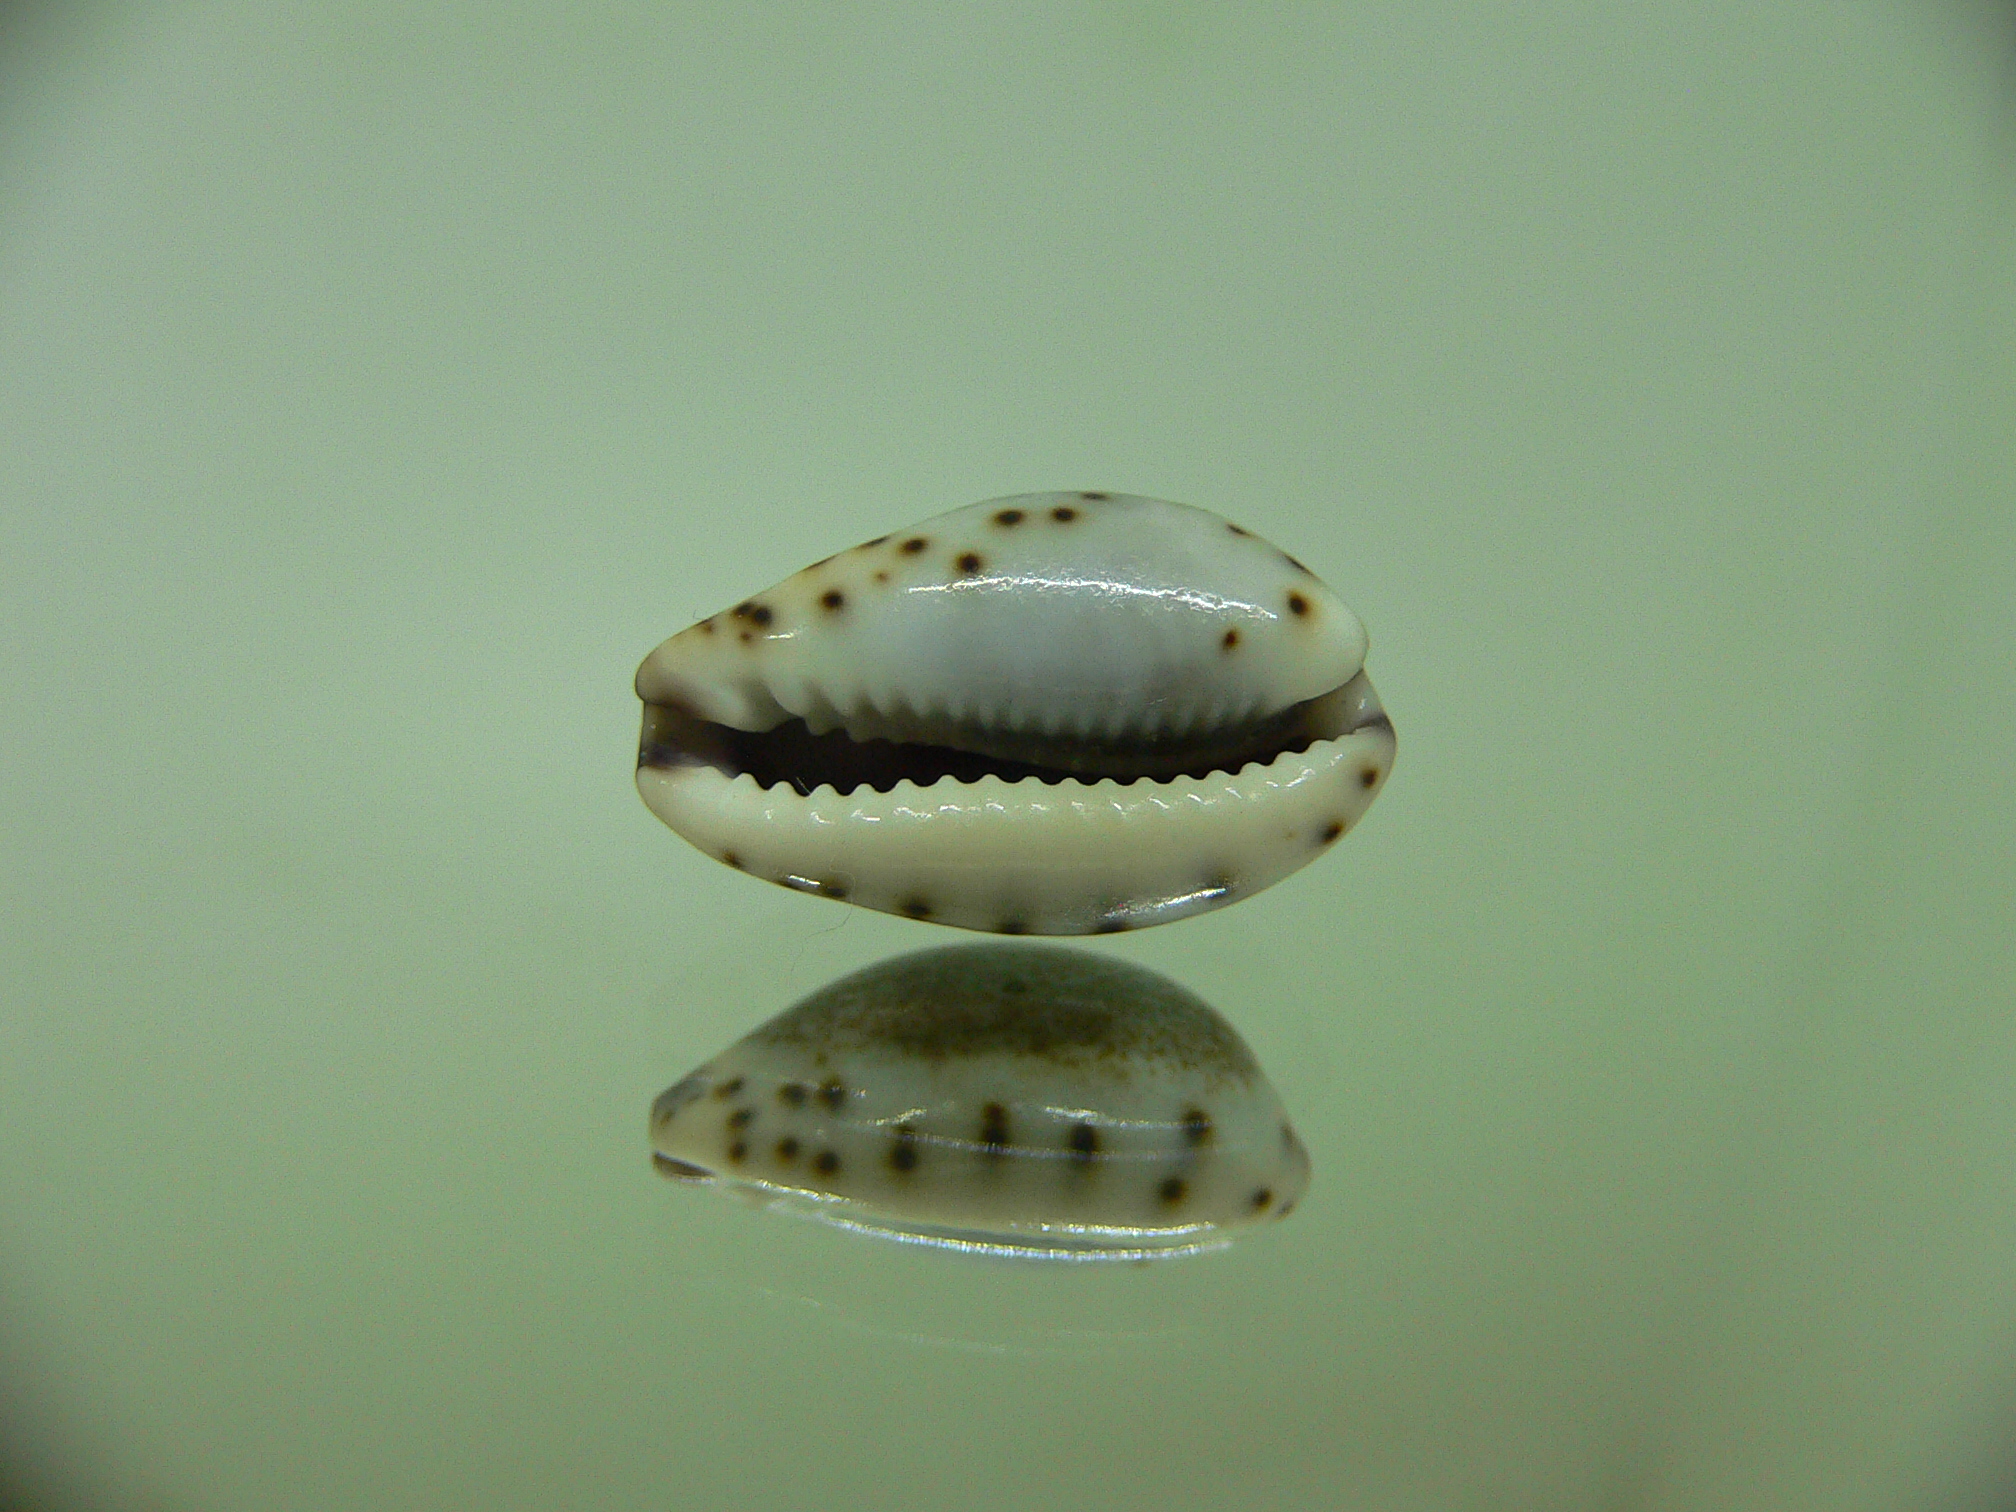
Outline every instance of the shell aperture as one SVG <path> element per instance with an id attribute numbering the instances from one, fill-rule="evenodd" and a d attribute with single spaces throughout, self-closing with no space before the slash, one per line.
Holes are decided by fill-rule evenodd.
<path id="1" fill-rule="evenodd" d="M 1267 1080 L 1238 1034 L 1204 1002 L 1163 977 L 1129 964 L 1058 946 L 950 946 L 884 961 L 818 990 L 658 1096 L 649 1118 L 654 1160 L 661 1173 L 680 1181 L 721 1186 L 782 1208 L 871 1234 L 972 1252 L 1050 1259 L 1141 1259 L 1191 1254 L 1223 1246 L 1243 1227 L 1286 1216 L 1308 1184 L 1309 1160 Z"/>
<path id="2" fill-rule="evenodd" d="M 1312 860 L 1358 821 L 1392 768 L 1394 732 L 1363 670 L 1367 635 L 1348 607 L 1287 554 L 1206 510 L 1127 495 L 1056 493 L 998 499 L 951 512 L 832 557 L 666 640 L 640 666 L 635 687 L 645 706 L 636 782 L 647 805 L 670 827 L 726 863 L 798 890 L 962 928 L 1032 934 L 1096 933 L 1165 922 L 1249 896 Z"/>

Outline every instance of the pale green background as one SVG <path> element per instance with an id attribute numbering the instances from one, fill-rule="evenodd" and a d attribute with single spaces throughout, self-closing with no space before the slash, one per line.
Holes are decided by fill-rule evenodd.
<path id="1" fill-rule="evenodd" d="M 2016 37 L 2006 6 L 1851 4 L 418 6 L 137 5 L 16 21 L 0 71 L 0 1318 L 15 1481 L 58 1502 L 163 1509 L 736 1507 L 1638 1509 L 1958 1507 L 2016 1462 L 2016 1036 L 2011 609 L 2016 607 Z M 1313 1154 L 1317 1180 L 1296 1218 L 1222 1258 L 1097 1272 L 976 1264 L 777 1220 L 652 1178 L 643 1131 L 649 1096 L 758 1020 L 842 971 L 948 935 L 759 885 L 684 847 L 634 799 L 632 667 L 665 634 L 842 546 L 979 497 L 1064 486 L 1132 490 L 1218 508 L 1303 557 L 1364 615 L 1401 750 L 1391 789 L 1337 853 L 1252 903 L 1100 947 L 1173 975 L 1233 1018 L 1269 1068 Z"/>

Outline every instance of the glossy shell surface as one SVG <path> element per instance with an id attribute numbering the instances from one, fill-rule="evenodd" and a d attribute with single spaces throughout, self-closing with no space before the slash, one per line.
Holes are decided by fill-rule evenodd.
<path id="1" fill-rule="evenodd" d="M 726 864 L 797 890 L 940 923 L 1005 933 L 1089 934 L 1161 923 L 1248 897 L 1312 860 L 1356 824 L 1384 783 L 1394 758 L 1394 732 L 1364 671 L 1367 636 L 1357 617 L 1298 561 L 1219 516 L 1183 505 L 1123 495 L 1064 493 L 997 498 L 841 552 L 670 638 L 643 661 L 635 685 L 646 707 L 636 780 L 646 804 L 673 829 Z"/>
<path id="2" fill-rule="evenodd" d="M 1237 1033 L 1205 1003 L 1162 977 L 1126 963 L 1055 946 L 989 944 L 950 947 L 903 956 L 851 975 L 806 998 L 661 1094 L 651 1108 L 650 1135 L 658 1170 L 681 1183 L 712 1185 L 866 1233 L 968 1251 L 1047 1259 L 1142 1259 L 1195 1253 L 1225 1244 L 1243 1228 L 1285 1217 L 1308 1184 L 1309 1160 L 1270 1085 Z"/>

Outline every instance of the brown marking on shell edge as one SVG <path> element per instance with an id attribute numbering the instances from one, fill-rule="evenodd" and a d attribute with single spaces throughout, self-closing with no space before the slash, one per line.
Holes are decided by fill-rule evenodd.
<path id="1" fill-rule="evenodd" d="M 736 869 L 741 870 L 745 869 L 743 861 L 738 852 L 731 850 L 722 851 L 720 858 L 724 863 Z"/>
<path id="2" fill-rule="evenodd" d="M 1380 778 L 1380 772 L 1376 767 L 1366 766 L 1359 773 L 1361 786 L 1368 790 L 1376 785 Z"/>
<path id="3" fill-rule="evenodd" d="M 1076 520 L 1080 512 L 1074 507 L 1061 505 L 1053 507 L 1050 513 L 1052 519 L 1059 523 L 1070 523 Z"/>
<path id="4" fill-rule="evenodd" d="M 915 920 L 928 920 L 933 916 L 934 910 L 931 904 L 925 899 L 919 896 L 913 896 L 902 901 L 899 905 L 899 911 L 905 916 Z"/>
<path id="5" fill-rule="evenodd" d="M 1025 517 L 1024 510 L 1010 508 L 997 511 L 993 517 L 994 523 L 1005 528 L 1011 528 L 1021 523 Z"/>
<path id="6" fill-rule="evenodd" d="M 1294 1199 L 1282 1204 L 1277 1210 L 1275 1216 L 1278 1218 L 1286 1218 L 1294 1210 L 1295 1204 Z"/>
<path id="7" fill-rule="evenodd" d="M 1167 1206 L 1176 1206 L 1184 1200 L 1188 1193 L 1187 1182 L 1180 1176 L 1170 1176 L 1161 1183 L 1158 1189 L 1160 1200 Z"/>
<path id="8" fill-rule="evenodd" d="M 978 552 L 967 551 L 956 559 L 955 565 L 961 574 L 970 576 L 979 573 L 984 566 L 984 560 Z"/>
<path id="9" fill-rule="evenodd" d="M 774 612 L 769 606 L 750 600 L 738 605 L 730 612 L 733 617 L 746 619 L 760 627 L 768 627 L 775 619 Z"/>
<path id="10" fill-rule="evenodd" d="M 1322 828 L 1318 838 L 1318 843 L 1324 845 L 1332 843 L 1343 836 L 1347 828 L 1346 821 L 1340 818 L 1332 820 Z"/>
<path id="11" fill-rule="evenodd" d="M 1130 929 L 1130 922 L 1124 915 L 1114 914 L 1107 914 L 1098 921 L 1092 932 L 1096 934 L 1104 934 L 1124 932 Z"/>
<path id="12" fill-rule="evenodd" d="M 1097 1129 L 1091 1122 L 1081 1121 L 1073 1125 L 1067 1137 L 1067 1146 L 1074 1161 L 1081 1164 L 1088 1162 L 1099 1152 L 1099 1137 Z"/>
<path id="13" fill-rule="evenodd" d="M 689 1180 L 711 1180 L 713 1173 L 704 1167 L 654 1151 L 652 1157 L 654 1167 L 660 1175 L 670 1179 Z"/>
<path id="14" fill-rule="evenodd" d="M 875 548 L 888 540 L 889 536 L 885 534 L 862 543 L 854 549 L 859 550 L 867 550 Z"/>
<path id="15" fill-rule="evenodd" d="M 698 628 L 701 633 L 710 635 L 716 633 L 716 626 L 713 618 L 709 617 L 699 623 Z"/>
<path id="16" fill-rule="evenodd" d="M 904 555 L 916 555 L 927 549 L 930 543 L 928 537 L 917 536 L 907 539 L 902 543 L 899 549 Z"/>
<path id="17" fill-rule="evenodd" d="M 1303 595 L 1297 592 L 1292 592 L 1287 595 L 1286 603 L 1291 614 L 1299 618 L 1307 617 L 1311 611 L 1310 601 Z"/>
<path id="18" fill-rule="evenodd" d="M 1251 537 L 1251 532 L 1236 524 L 1228 521 L 1226 523 L 1228 531 L 1236 536 L 1243 537 Z"/>
<path id="19" fill-rule="evenodd" d="M 1229 653 L 1240 644 L 1240 636 L 1237 628 L 1228 628 L 1221 638 L 1221 648 Z"/>
<path id="20" fill-rule="evenodd" d="M 745 1085 L 745 1079 L 739 1075 L 719 1085 L 714 1089 L 713 1094 L 716 1098 L 724 1100 L 733 1096 Z"/>
<path id="21" fill-rule="evenodd" d="M 1082 500 L 1098 502 L 1109 501 L 1112 496 L 1106 492 L 1090 491 L 1081 491 L 1078 496 Z"/>
<path id="22" fill-rule="evenodd" d="M 1184 1112 L 1180 1121 L 1186 1143 L 1192 1147 L 1199 1147 L 1209 1142 L 1213 1134 L 1213 1124 L 1208 1114 L 1202 1108 L 1192 1107 Z"/>
<path id="23" fill-rule="evenodd" d="M 1313 577 L 1314 575 L 1302 562 L 1283 550 L 1280 554 L 1285 562 L 1297 571 L 1305 575 Z"/>
<path id="24" fill-rule="evenodd" d="M 829 612 L 836 612 L 844 608 L 846 600 L 843 592 L 838 589 L 829 589 L 821 595 L 819 602 L 822 607 Z"/>
<path id="25" fill-rule="evenodd" d="M 1026 935 L 1030 927 L 1027 921 L 1018 917 L 1010 917 L 997 922 L 994 926 L 993 932 L 1005 935 Z"/>
<path id="26" fill-rule="evenodd" d="M 900 1173 L 910 1173 L 918 1165 L 917 1130 L 908 1124 L 898 1124 L 893 1131 L 893 1139 L 888 1155 L 888 1162 L 892 1168 Z"/>

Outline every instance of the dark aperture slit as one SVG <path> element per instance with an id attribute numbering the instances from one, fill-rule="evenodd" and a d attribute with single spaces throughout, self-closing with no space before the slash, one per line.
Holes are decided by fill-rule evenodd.
<path id="1" fill-rule="evenodd" d="M 639 767 L 666 769 L 706 764 L 732 776 L 747 773 L 765 789 L 786 783 L 805 796 L 826 785 L 845 795 L 865 786 L 884 793 L 906 779 L 924 787 L 948 777 L 966 783 L 991 775 L 1010 782 L 1033 777 L 1045 782 L 1166 780 L 1236 772 L 1252 761 L 1266 762 L 1357 729 L 1387 723 L 1383 714 L 1352 724 L 1339 695 L 1330 694 L 1295 705 L 1268 718 L 1226 730 L 1162 740 L 1104 741 L 1055 736 L 1042 742 L 1052 759 L 1019 759 L 942 744 L 854 738 L 839 730 L 815 735 L 802 719 L 792 718 L 767 731 L 748 731 L 705 720 L 682 704 L 646 704 L 639 754 Z"/>

